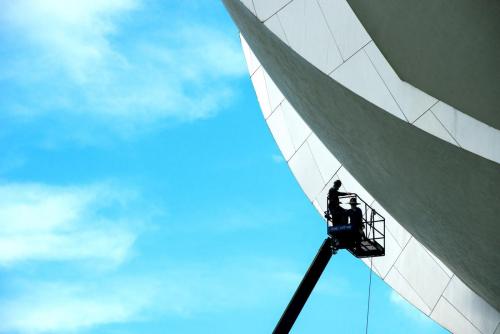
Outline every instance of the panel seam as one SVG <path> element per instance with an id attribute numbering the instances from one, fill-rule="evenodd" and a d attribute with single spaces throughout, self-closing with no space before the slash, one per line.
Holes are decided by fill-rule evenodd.
<path id="1" fill-rule="evenodd" d="M 306 138 L 299 146 L 290 157 L 287 161 L 288 165 L 289 164 L 290 160 L 294 159 L 293 158 L 296 154 L 302 147 L 307 141 L 312 134 L 312 130 L 311 133 L 308 134 Z M 289 130 L 288 128 L 287 126 L 287 130 Z M 287 131 L 288 133 L 289 135 L 289 131 Z M 292 144 L 293 146 L 293 142 L 292 140 Z"/>
<path id="2" fill-rule="evenodd" d="M 413 125 L 424 115 L 433 108 L 436 104 L 440 102 L 441 101 L 436 99 L 436 102 L 434 103 L 419 116 L 412 122 L 408 122 Z"/>
<path id="3" fill-rule="evenodd" d="M 309 143 L 309 138 L 311 138 L 311 136 L 308 136 L 306 140 L 304 141 L 306 141 L 312 156 L 314 164 L 316 167 L 320 175 L 320 176 L 324 183 L 325 181 L 325 180 L 321 172 L 321 170 L 312 149 L 311 150 L 311 146 Z M 314 196 L 315 199 L 324 188 L 323 186 L 319 192 L 319 193 Z M 312 135 L 312 130 L 310 130 L 311 132 Z"/>
<path id="4" fill-rule="evenodd" d="M 387 272 L 383 277 L 384 281 L 390 271 L 394 268 L 395 264 L 399 259 L 401 255 L 404 251 L 407 246 L 413 237 L 410 233 L 410 237 L 406 243 L 402 248 L 401 251 L 396 258 Z"/>
<path id="5" fill-rule="evenodd" d="M 452 279 L 457 275 L 453 274 L 450 278 L 440 297 L 434 306 L 431 311 L 431 315 L 433 313 L 436 307 L 439 302 L 439 299 L 444 298 L 444 294 L 448 287 L 451 283 Z"/>
<path id="6" fill-rule="evenodd" d="M 441 121 L 434 112 L 433 112 L 431 108 L 430 111 L 438 121 L 443 127 L 445 130 L 451 137 L 455 142 L 457 146 L 462 148 L 458 141 L 455 137 L 455 136 L 451 134 L 451 133 L 448 129 Z M 435 104 L 434 105 L 435 107 Z"/>
<path id="7" fill-rule="evenodd" d="M 399 273 L 399 274 L 413 291 L 420 299 L 429 309 L 429 317 L 431 313 L 432 315 L 432 309 L 417 291 L 404 275 L 399 271 L 397 267 L 392 268 Z M 438 298 L 435 304 L 439 301 L 439 298 Z M 414 305 L 414 304 L 410 302 L 410 304 Z M 441 294 L 440 297 L 442 296 Z"/>
<path id="8" fill-rule="evenodd" d="M 336 71 L 344 64 L 361 51 L 371 42 L 373 41 L 371 40 L 366 43 L 358 50 L 350 56 L 342 63 L 337 66 L 332 70 L 328 73 L 328 77 L 329 75 L 334 81 L 339 82 L 330 76 Z M 345 87 L 345 86 L 341 84 L 341 85 Z"/>
<path id="9" fill-rule="evenodd" d="M 252 0 L 252 4 L 255 14 L 256 15 L 257 15 L 257 11 L 255 5 L 254 0 Z"/>
<path id="10" fill-rule="evenodd" d="M 276 15 L 291 3 L 296 0 L 291 0 L 289 1 L 277 10 L 271 15 L 267 18 L 261 21 L 260 22 L 264 23 L 274 16 Z M 256 12 L 257 14 L 257 11 Z"/>
<path id="11" fill-rule="evenodd" d="M 346 62 L 345 61 L 344 56 L 342 53 L 338 44 L 331 28 L 329 24 L 325 14 L 321 5 L 318 0 L 316 0 L 316 4 L 317 4 L 319 8 L 326 25 L 329 32 L 332 38 L 342 60 L 342 63 Z"/>
<path id="12" fill-rule="evenodd" d="M 365 54 L 369 60 L 372 66 L 384 85 L 387 90 L 396 104 L 398 108 L 401 112 L 403 116 L 408 123 L 410 123 L 408 118 L 402 109 L 402 108 L 395 97 L 380 73 L 379 72 L 368 53 L 366 51 L 364 46 L 363 49 L 363 50 Z"/>
<path id="13" fill-rule="evenodd" d="M 479 333 L 483 333 L 474 323 L 457 308 L 454 304 L 443 295 L 442 298 L 448 302 L 460 315 L 476 329 L 477 329 Z"/>

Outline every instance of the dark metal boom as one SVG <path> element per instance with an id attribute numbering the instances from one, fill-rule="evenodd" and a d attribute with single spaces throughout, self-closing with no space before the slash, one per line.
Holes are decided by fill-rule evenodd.
<path id="1" fill-rule="evenodd" d="M 289 333 L 297 318 L 324 270 L 333 254 L 332 244 L 331 246 L 332 238 L 326 238 L 320 248 L 306 273 L 274 330 L 272 334 L 282 334 Z"/>

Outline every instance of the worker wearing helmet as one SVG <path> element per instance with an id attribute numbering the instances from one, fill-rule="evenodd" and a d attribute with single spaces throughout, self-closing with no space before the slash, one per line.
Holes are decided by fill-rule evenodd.
<path id="1" fill-rule="evenodd" d="M 363 233 L 363 215 L 362 211 L 357 205 L 361 204 L 357 202 L 356 197 L 352 197 L 354 198 L 351 198 L 349 203 L 352 207 L 348 210 L 347 211 L 347 215 L 349 219 L 349 223 L 353 226 L 353 230 L 355 234 L 353 237 L 358 241 L 362 239 L 361 238 Z"/>

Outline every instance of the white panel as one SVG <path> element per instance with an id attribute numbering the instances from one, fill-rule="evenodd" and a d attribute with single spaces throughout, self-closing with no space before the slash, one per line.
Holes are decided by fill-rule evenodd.
<path id="1" fill-rule="evenodd" d="M 444 102 L 440 101 L 431 109 L 438 118 L 453 136 L 457 135 L 458 124 L 459 122 L 460 112 L 454 108 Z"/>
<path id="2" fill-rule="evenodd" d="M 260 106 L 265 118 L 268 118 L 270 115 L 276 108 L 284 99 L 284 97 L 281 93 L 279 89 L 274 83 L 263 67 L 259 67 L 256 71 L 251 77 L 252 81 Z"/>
<path id="3" fill-rule="evenodd" d="M 401 247 L 404 247 L 410 238 L 411 237 L 410 233 L 395 220 L 379 203 L 375 201 L 371 206 L 375 210 L 383 217 L 385 218 L 386 230 L 389 231 L 396 240 Z"/>
<path id="4" fill-rule="evenodd" d="M 309 137 L 308 140 L 309 145 L 314 158 L 319 168 L 324 180 L 328 182 L 338 170 L 341 166 L 340 162 L 329 151 L 318 138 L 313 132 Z"/>
<path id="5" fill-rule="evenodd" d="M 346 0 L 319 0 L 319 3 L 329 26 L 342 55 L 343 59 L 347 59 L 370 41 L 370 37 L 350 7 Z"/>
<path id="6" fill-rule="evenodd" d="M 283 102 L 284 98 L 284 97 L 279 89 L 275 84 L 274 82 L 264 69 L 264 76 L 268 95 L 269 99 L 269 103 L 271 110 L 271 112 L 275 110 L 278 105 Z"/>
<path id="7" fill-rule="evenodd" d="M 312 203 L 315 208 L 322 218 L 325 224 L 325 230 L 326 228 L 326 224 L 328 224 L 328 226 L 331 226 L 331 222 L 326 223 L 328 222 L 324 216 L 324 211 L 318 201 L 315 198 Z"/>
<path id="8" fill-rule="evenodd" d="M 266 86 L 265 73 L 262 66 L 251 76 L 252 83 L 257 96 L 258 101 L 263 114 L 266 119 L 271 115 L 272 110 L 270 106 L 269 99 L 268 91 Z"/>
<path id="9" fill-rule="evenodd" d="M 376 69 L 400 107 L 410 123 L 412 123 L 421 115 L 433 105 L 437 100 L 431 96 L 401 80 L 393 69 L 373 42 L 370 42 L 364 49 L 368 55 Z"/>
<path id="10" fill-rule="evenodd" d="M 467 115 L 440 101 L 431 109 L 437 117 L 454 137 L 460 146 L 468 150 L 493 161 L 500 163 L 500 131 Z"/>
<path id="11" fill-rule="evenodd" d="M 266 20 L 292 0 L 253 0 L 254 5 L 257 13 L 257 17 L 262 21 Z"/>
<path id="12" fill-rule="evenodd" d="M 317 2 L 310 0 L 295 0 L 280 11 L 278 15 L 291 47 L 304 58 L 323 72 L 328 74 L 336 67 L 342 63 L 342 58 Z"/>
<path id="13" fill-rule="evenodd" d="M 323 210 L 320 205 L 318 201 L 315 198 L 312 203 L 316 210 L 317 210 L 321 217 L 323 217 Z"/>
<path id="14" fill-rule="evenodd" d="M 274 15 L 265 22 L 265 26 L 268 28 L 283 41 L 283 42 L 288 44 L 288 42 L 282 26 L 279 18 L 278 15 Z"/>
<path id="15" fill-rule="evenodd" d="M 432 253 L 429 249 L 426 249 L 427 251 L 430 255 L 440 266 L 443 270 L 450 278 L 454 275 L 452 271 L 438 258 L 433 254 Z"/>
<path id="16" fill-rule="evenodd" d="M 300 147 L 311 133 L 310 129 L 300 116 L 293 108 L 288 101 L 285 100 L 281 106 L 283 112 L 283 116 L 295 149 L 296 151 Z"/>
<path id="17" fill-rule="evenodd" d="M 423 115 L 416 121 L 415 121 L 414 125 L 423 130 L 431 134 L 452 144 L 457 145 L 456 142 L 430 110 Z"/>
<path id="18" fill-rule="evenodd" d="M 326 210 L 327 212 L 327 198 L 329 189 L 333 186 L 334 181 L 338 179 L 339 178 L 333 177 L 324 185 L 324 186 L 321 190 L 321 192 L 317 195 L 316 200 L 319 204 L 322 210 L 321 211 L 322 215 Z"/>
<path id="19" fill-rule="evenodd" d="M 248 70 L 251 76 L 255 73 L 256 70 L 260 67 L 260 63 L 247 43 L 242 35 L 240 33 L 240 38 L 245 58 L 247 64 Z"/>
<path id="20" fill-rule="evenodd" d="M 315 200 L 317 202 L 321 209 L 320 212 L 322 216 L 326 210 L 327 212 L 327 195 L 329 187 L 330 186 L 325 186 L 317 196 Z"/>
<path id="21" fill-rule="evenodd" d="M 330 75 L 334 79 L 358 95 L 396 116 L 406 121 L 406 119 L 390 94 L 384 83 L 378 74 L 364 51 L 360 51 L 343 64 Z"/>
<path id="22" fill-rule="evenodd" d="M 494 334 L 500 334 L 500 322 L 497 326 L 496 330 L 495 330 Z"/>
<path id="23" fill-rule="evenodd" d="M 448 302 L 447 302 L 445 298 L 441 298 L 431 314 L 431 318 L 441 324 L 448 329 L 453 333 L 458 334 L 481 334 L 481 332 L 476 328 Z"/>
<path id="24" fill-rule="evenodd" d="M 500 314 L 493 308 L 471 290 L 455 276 L 451 281 L 444 293 L 444 297 L 462 314 L 483 333 L 493 333 L 500 319 Z"/>
<path id="25" fill-rule="evenodd" d="M 288 161 L 295 151 L 293 144 L 285 124 L 286 124 L 283 117 L 283 112 L 279 106 L 272 115 L 267 119 L 267 123 L 275 140 L 283 155 L 286 160 Z"/>
<path id="26" fill-rule="evenodd" d="M 395 265 L 398 270 L 413 288 L 416 292 L 430 308 L 434 307 L 444 290 L 450 279 L 448 276 L 427 252 L 422 245 L 412 238 L 408 243 L 402 253 Z"/>
<path id="27" fill-rule="evenodd" d="M 385 281 L 398 293 L 405 299 L 419 309 L 424 313 L 429 316 L 431 310 L 424 302 L 421 298 L 398 271 L 396 268 L 392 268 L 388 274 L 385 278 Z"/>
<path id="28" fill-rule="evenodd" d="M 385 238 L 385 256 L 381 257 L 377 257 L 372 260 L 380 272 L 382 279 L 386 276 L 393 265 L 398 258 L 402 250 L 397 242 L 390 233 L 386 233 Z"/>
<path id="29" fill-rule="evenodd" d="M 254 15 L 256 15 L 255 8 L 254 10 L 253 0 L 240 0 Z"/>
<path id="30" fill-rule="evenodd" d="M 295 177 L 298 181 L 301 187 L 311 202 L 312 202 L 322 189 L 324 185 L 321 175 L 317 166 L 314 161 L 308 145 L 306 144 L 301 146 L 301 147 L 289 161 L 289 165 Z"/>

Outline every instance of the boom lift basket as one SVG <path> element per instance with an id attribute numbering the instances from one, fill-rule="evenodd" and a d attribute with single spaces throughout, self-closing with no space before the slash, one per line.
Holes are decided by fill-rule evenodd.
<path id="1" fill-rule="evenodd" d="M 353 195 L 339 196 L 339 200 L 355 198 L 359 204 L 363 213 L 362 224 L 362 231 L 356 231 L 353 225 L 349 224 L 333 222 L 331 217 L 328 212 L 325 212 L 325 217 L 327 220 L 327 232 L 332 241 L 332 246 L 336 249 L 346 249 L 357 258 L 376 257 L 385 255 L 385 218 L 383 217 L 371 207 L 356 194 Z"/>

